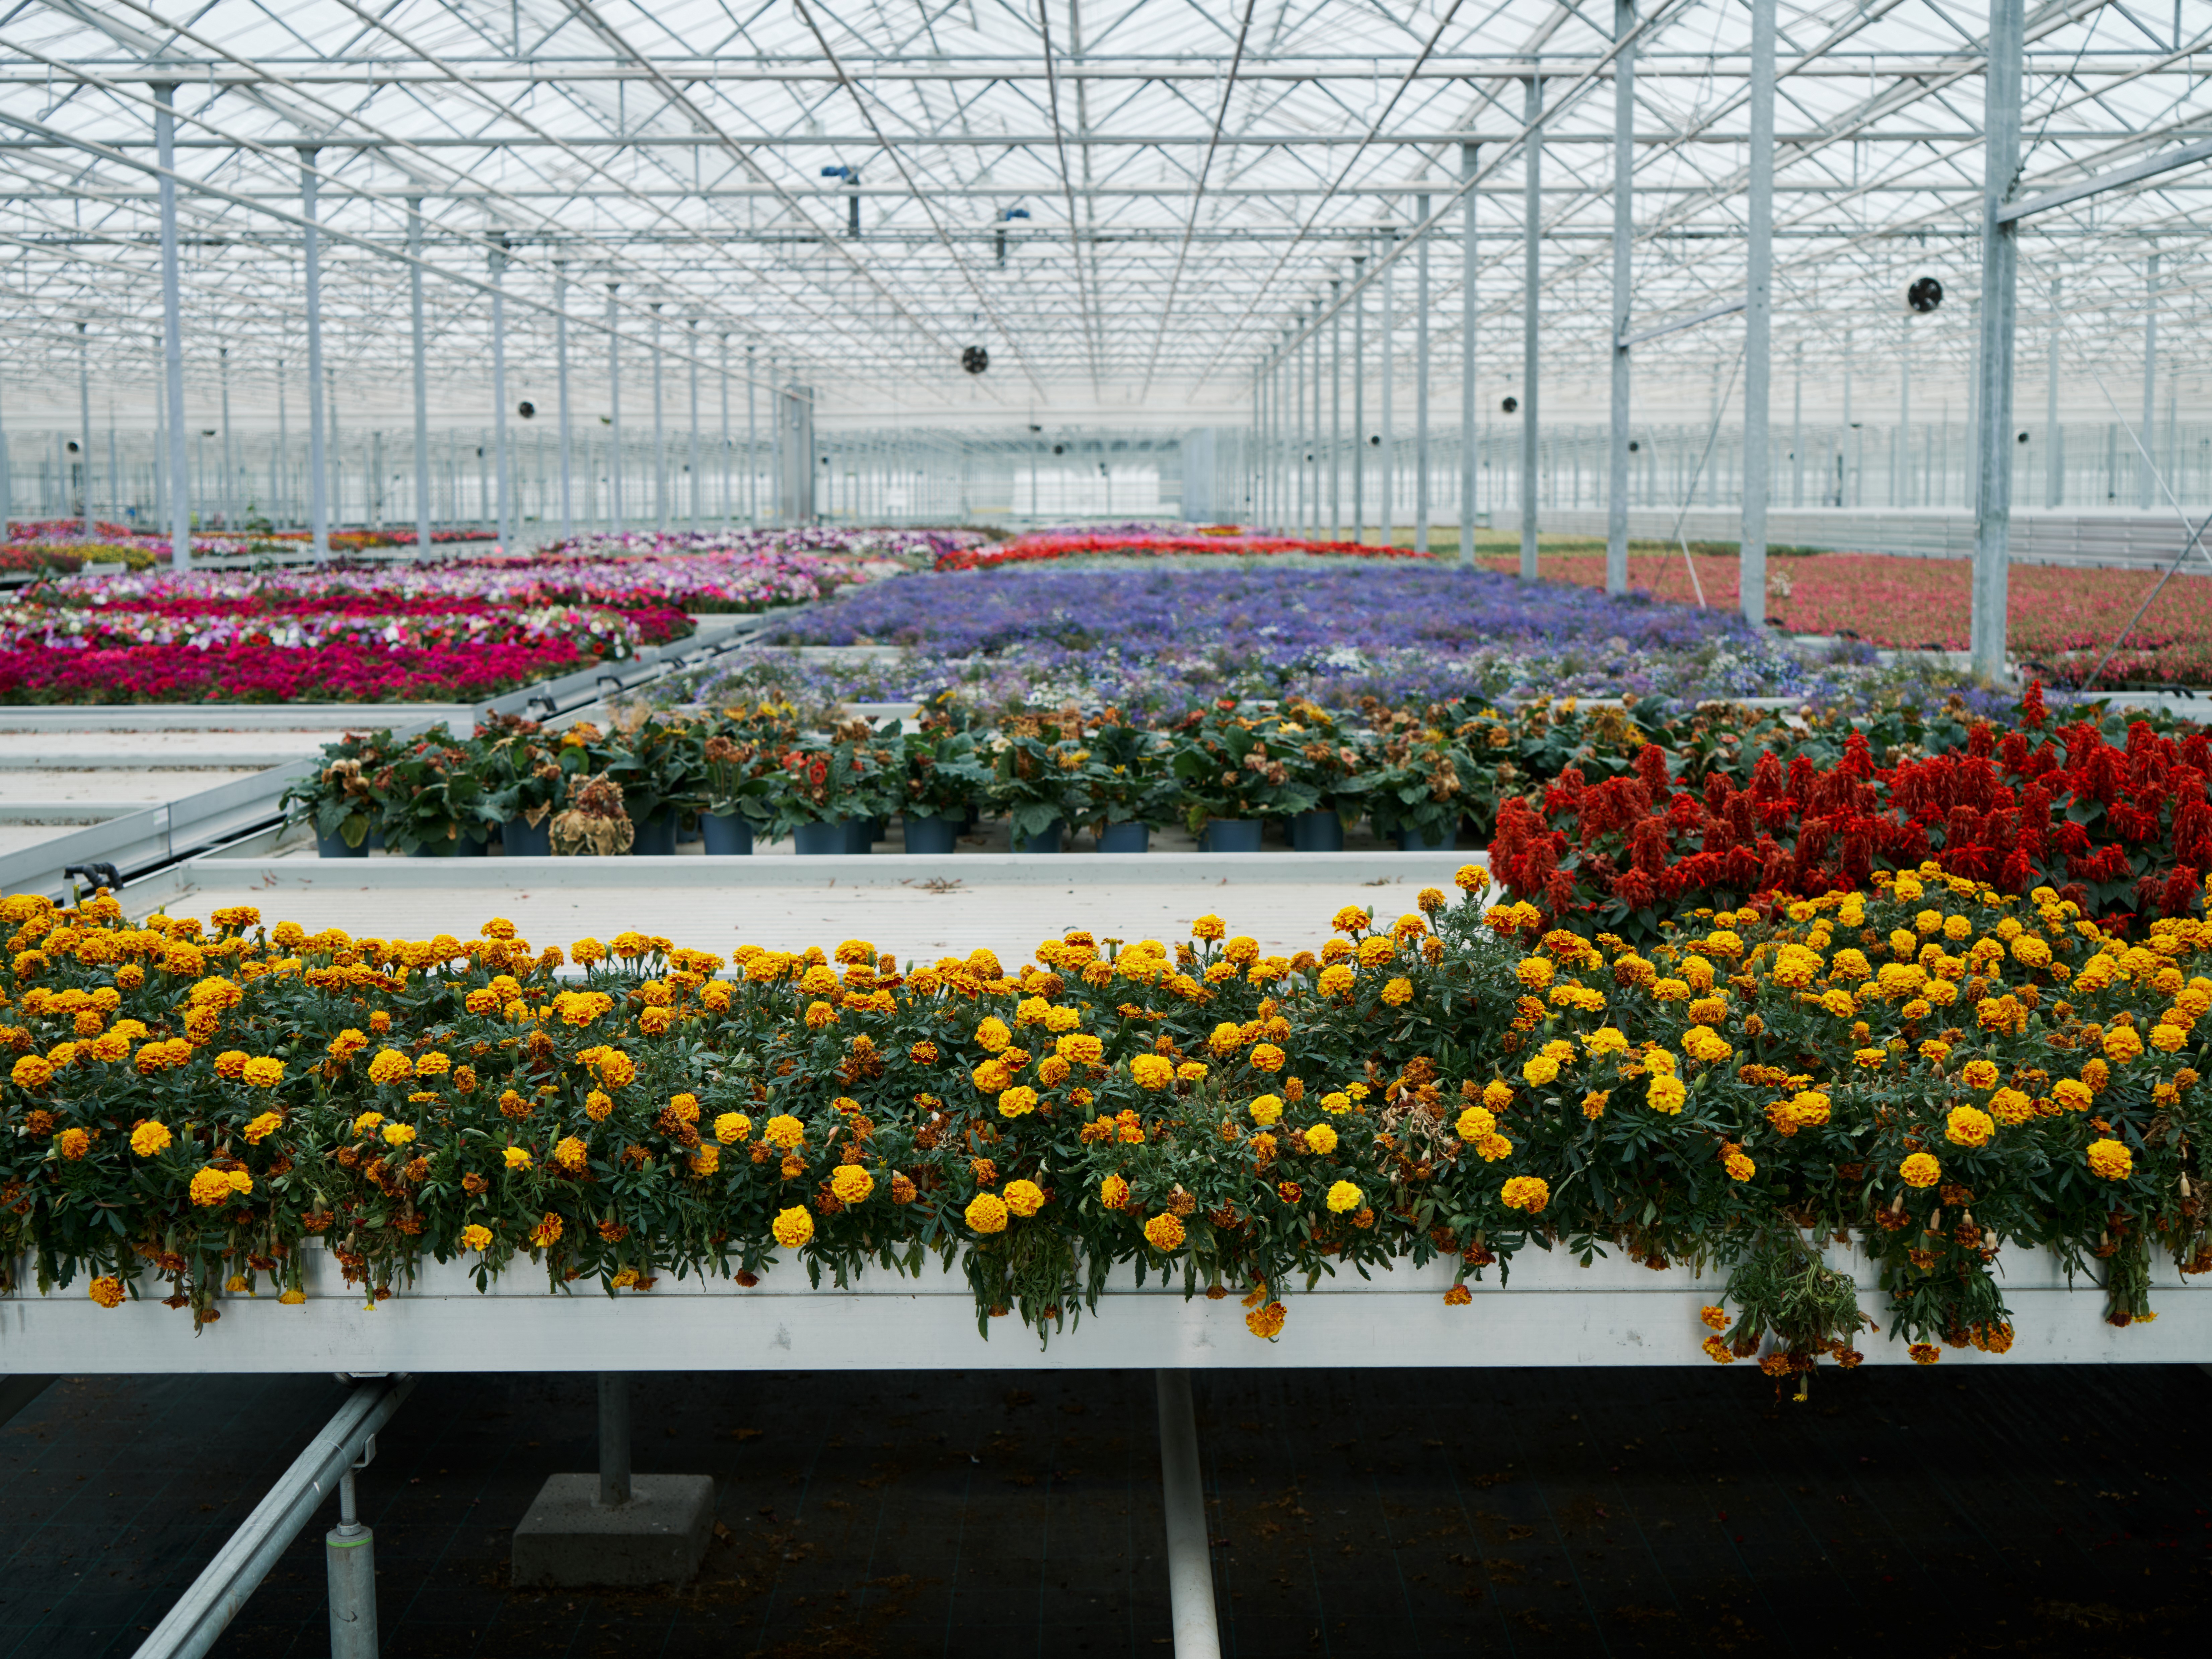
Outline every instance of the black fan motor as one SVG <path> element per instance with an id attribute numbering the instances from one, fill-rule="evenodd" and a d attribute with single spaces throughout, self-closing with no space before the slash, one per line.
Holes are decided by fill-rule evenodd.
<path id="1" fill-rule="evenodd" d="M 1915 280 L 1908 289 L 1906 297 L 1908 305 L 1912 311 L 1922 313 L 1932 313 L 1940 307 L 1943 297 L 1943 289 L 1941 282 L 1932 276 L 1924 276 Z"/>
<path id="2" fill-rule="evenodd" d="M 961 365 L 965 371 L 972 374 L 980 374 L 986 372 L 990 363 L 987 348 L 978 345 L 963 349 L 961 355 Z"/>

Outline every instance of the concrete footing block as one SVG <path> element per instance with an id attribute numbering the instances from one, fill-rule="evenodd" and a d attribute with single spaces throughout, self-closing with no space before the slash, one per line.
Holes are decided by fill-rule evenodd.
<path id="1" fill-rule="evenodd" d="M 710 1539 L 714 1508 L 714 1480 L 704 1475 L 641 1474 L 632 1477 L 632 1498 L 628 1504 L 611 1508 L 599 1504 L 600 1483 L 597 1474 L 572 1474 L 550 1476 L 513 1535 L 511 1581 L 518 1588 L 631 1587 L 685 1583 L 696 1572 Z"/>

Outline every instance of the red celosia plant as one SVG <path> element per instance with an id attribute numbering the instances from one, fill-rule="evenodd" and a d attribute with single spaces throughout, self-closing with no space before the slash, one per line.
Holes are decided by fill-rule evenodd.
<path id="1" fill-rule="evenodd" d="M 2093 915 L 2185 914 L 2212 864 L 2212 806 L 2206 802 L 2212 743 L 2203 732 L 2163 738 L 2139 720 L 2116 746 L 2085 720 L 2046 734 L 2039 689 L 2031 687 L 2019 731 L 1976 723 L 1965 750 L 1878 767 L 1863 736 L 1850 734 L 1839 762 L 1820 768 L 1802 753 L 1786 763 L 1771 750 L 1757 756 L 1746 779 L 1714 769 L 1697 788 L 1681 787 L 1656 744 L 1639 750 L 1633 771 L 1592 785 L 1572 766 L 1544 788 L 1540 803 L 1516 796 L 1500 805 L 1491 866 L 1513 896 L 1541 903 L 1559 921 L 1635 934 L 1655 932 L 1660 913 L 1704 905 L 1723 907 L 1774 894 L 1796 897 L 1867 888 L 1874 872 L 1910 870 L 1931 859 L 1948 871 L 2019 895 L 2048 886 Z"/>

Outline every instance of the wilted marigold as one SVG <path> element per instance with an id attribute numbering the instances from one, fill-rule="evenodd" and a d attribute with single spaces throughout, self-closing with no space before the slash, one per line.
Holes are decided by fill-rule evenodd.
<path id="1" fill-rule="evenodd" d="M 1700 1321 L 1713 1332 L 1722 1332 L 1727 1328 L 1730 1322 L 1723 1307 L 1709 1304 L 1701 1308 L 1699 1315 Z"/>
<path id="2" fill-rule="evenodd" d="M 1931 1365 L 1938 1363 L 1942 1356 L 1941 1349 L 1934 1344 L 1923 1342 L 1911 1345 L 1910 1355 L 1915 1364 L 1922 1365 Z"/>
<path id="3" fill-rule="evenodd" d="M 1009 1212 L 1006 1204 L 996 1194 L 986 1192 L 978 1194 L 965 1208 L 964 1219 L 971 1230 L 980 1234 L 994 1234 L 1004 1231 L 1008 1224 Z"/>
<path id="4" fill-rule="evenodd" d="M 1271 1341 L 1279 1334 L 1285 1320 L 1286 1310 L 1282 1303 L 1275 1301 L 1256 1307 L 1246 1316 L 1245 1322 L 1253 1335 Z"/>
<path id="5" fill-rule="evenodd" d="M 1717 1335 L 1711 1335 L 1704 1340 L 1700 1346 L 1704 1352 L 1717 1363 L 1725 1364 L 1733 1363 L 1735 1356 L 1723 1338 Z"/>

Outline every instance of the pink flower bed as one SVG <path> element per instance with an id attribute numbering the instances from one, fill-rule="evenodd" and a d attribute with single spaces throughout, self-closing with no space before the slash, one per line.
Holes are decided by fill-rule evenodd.
<path id="1" fill-rule="evenodd" d="M 570 640 L 520 644 L 385 647 L 343 643 L 311 650 L 246 642 L 201 647 L 171 644 L 73 650 L 0 649 L 0 703 L 52 703 L 359 702 L 474 700 L 586 666 L 592 659 Z"/>

